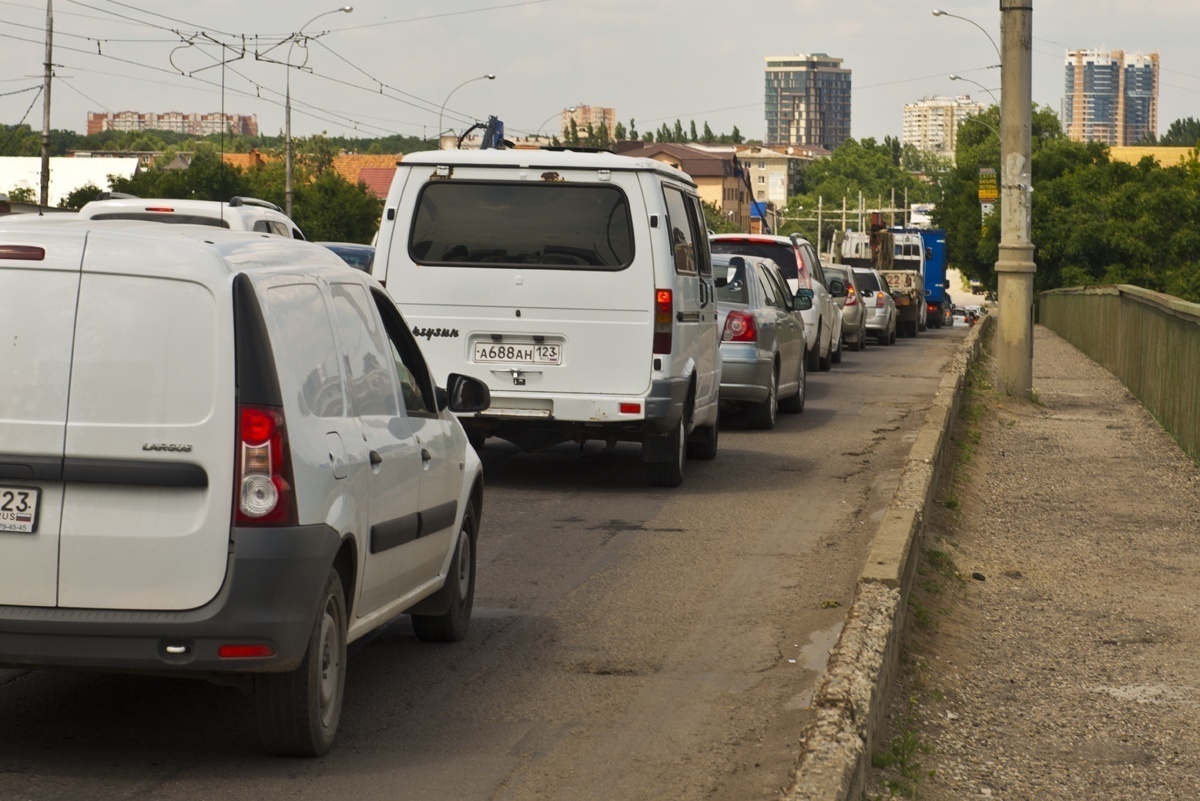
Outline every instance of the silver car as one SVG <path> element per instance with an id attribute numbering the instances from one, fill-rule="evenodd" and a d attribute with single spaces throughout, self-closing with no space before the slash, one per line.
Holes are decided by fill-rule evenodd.
<path id="1" fill-rule="evenodd" d="M 867 315 L 853 271 L 850 265 L 828 264 L 823 267 L 829 279 L 840 279 L 846 284 L 846 292 L 835 299 L 842 312 L 842 323 L 841 334 L 843 343 L 853 351 L 858 351 L 865 347 L 867 335 L 866 323 Z"/>
<path id="2" fill-rule="evenodd" d="M 769 429 L 775 427 L 777 412 L 798 413 L 803 410 L 806 391 L 806 343 L 801 310 L 812 303 L 810 290 L 802 290 L 794 298 L 776 264 L 768 259 L 734 255 L 713 255 L 713 268 L 719 324 L 722 335 L 720 350 L 723 364 L 720 389 L 721 407 L 743 409 L 750 428 Z"/>
<path id="3" fill-rule="evenodd" d="M 866 326 L 867 334 L 876 338 L 879 344 L 890 345 L 895 343 L 897 315 L 895 304 L 890 288 L 884 276 L 874 269 L 854 267 L 852 270 L 859 289 L 860 299 L 864 305 L 866 313 Z"/>

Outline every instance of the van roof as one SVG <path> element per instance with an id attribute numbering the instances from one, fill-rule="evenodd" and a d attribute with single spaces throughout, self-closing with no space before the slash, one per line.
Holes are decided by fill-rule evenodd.
<path id="1" fill-rule="evenodd" d="M 400 165 L 434 165 L 539 169 L 593 169 L 598 170 L 654 172 L 692 186 L 697 186 L 688 174 L 665 163 L 648 158 L 635 158 L 607 152 L 583 152 L 564 150 L 519 149 L 460 150 L 439 150 L 418 152 L 405 155 Z"/>
<path id="2" fill-rule="evenodd" d="M 151 246 L 176 246 L 182 249 L 204 251 L 217 256 L 230 272 L 245 272 L 270 268 L 295 268 L 308 269 L 326 265 L 340 271 L 348 270 L 346 264 L 330 250 L 315 244 L 264 233 L 223 229 L 200 225 L 164 225 L 153 222 L 129 220 L 102 221 L 76 218 L 49 225 L 45 222 L 11 218 L 0 225 L 0 244 L 39 246 L 50 232 L 60 242 L 64 234 L 82 239 L 90 234 L 102 241 L 112 242 L 114 238 L 129 242 L 131 246 L 148 253 Z"/>

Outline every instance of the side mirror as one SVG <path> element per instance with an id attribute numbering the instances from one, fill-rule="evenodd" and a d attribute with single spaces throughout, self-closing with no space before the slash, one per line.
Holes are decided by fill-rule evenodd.
<path id="1" fill-rule="evenodd" d="M 945 289 L 949 289 L 951 282 L 947 279 L 943 281 L 943 288 Z"/>
<path id="2" fill-rule="evenodd" d="M 832 297 L 837 298 L 845 297 L 847 294 L 846 284 L 840 279 L 832 279 L 829 284 L 829 291 Z"/>
<path id="3" fill-rule="evenodd" d="M 444 392 L 447 398 L 447 406 L 451 411 L 467 413 L 483 411 L 490 406 L 490 392 L 486 384 L 475 378 L 451 372 L 447 380 L 447 387 L 444 391 L 439 389 L 439 393 Z M 439 407 L 446 408 L 442 406 L 439 397 Z"/>
<path id="4" fill-rule="evenodd" d="M 794 302 L 796 310 L 801 311 L 809 310 L 813 307 L 814 291 L 808 288 L 799 288 L 794 295 Z"/>

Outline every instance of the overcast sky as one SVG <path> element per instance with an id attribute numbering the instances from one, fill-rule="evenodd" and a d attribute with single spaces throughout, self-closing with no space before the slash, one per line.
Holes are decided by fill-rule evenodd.
<path id="1" fill-rule="evenodd" d="M 509 134 L 557 129 L 557 114 L 566 105 L 614 106 L 621 121 L 636 119 L 640 133 L 679 119 L 722 132 L 737 126 L 748 139 L 764 137 L 763 78 L 766 56 L 825 52 L 853 70 L 852 136 L 900 135 L 903 105 L 927 96 L 963 93 L 992 102 L 980 86 L 946 77 L 957 72 L 999 95 L 998 57 L 983 31 L 962 19 L 931 16 L 935 6 L 974 21 L 1000 43 L 998 0 L 760 0 L 756 3 L 680 0 L 354 0 L 354 12 L 312 17 L 338 7 L 332 0 L 54 0 L 56 80 L 52 92 L 52 127 L 84 132 L 87 111 L 215 112 L 222 108 L 222 72 L 226 113 L 256 114 L 262 133 L 283 132 L 287 43 L 255 59 L 300 26 L 308 35 L 322 34 L 307 47 L 307 72 L 292 69 L 293 134 L 435 136 L 444 103 L 444 126 L 458 129 L 494 113 L 506 123 Z M 1066 48 L 1100 48 L 1161 53 L 1160 134 L 1179 117 L 1200 116 L 1200 0 L 1034 0 L 1033 100 L 1060 111 Z M 26 89 L 37 86 L 44 59 L 45 0 L 0 0 L 0 123 L 42 125 L 42 100 Z M 290 47 L 292 65 L 305 63 L 305 47 Z M 496 79 L 460 83 L 490 72 Z"/>

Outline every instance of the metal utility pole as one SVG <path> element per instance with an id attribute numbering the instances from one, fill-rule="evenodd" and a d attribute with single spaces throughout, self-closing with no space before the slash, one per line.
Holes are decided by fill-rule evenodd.
<path id="1" fill-rule="evenodd" d="M 1002 42 L 1000 135 L 1001 139 L 1001 238 L 997 263 L 999 316 L 997 357 L 1001 389 L 1010 395 L 1028 399 L 1032 393 L 1033 307 L 1034 247 L 1031 240 L 1031 80 L 1032 0 L 1000 0 Z"/>
<path id="2" fill-rule="evenodd" d="M 41 147 L 40 204 L 43 208 L 49 206 L 49 158 L 52 68 L 52 45 L 53 31 L 52 0 L 47 0 L 43 100 L 43 123 Z"/>

